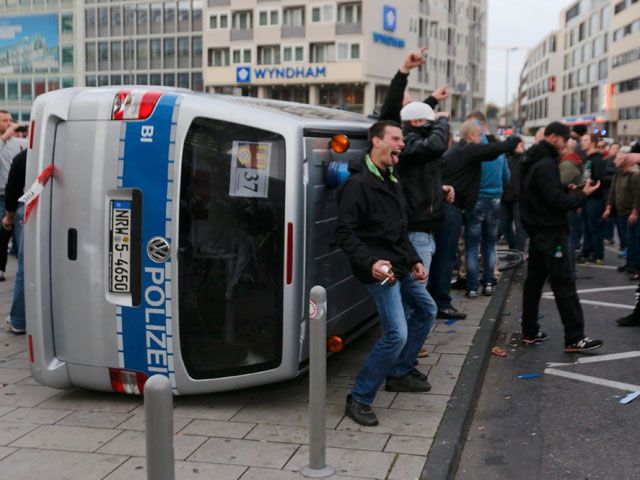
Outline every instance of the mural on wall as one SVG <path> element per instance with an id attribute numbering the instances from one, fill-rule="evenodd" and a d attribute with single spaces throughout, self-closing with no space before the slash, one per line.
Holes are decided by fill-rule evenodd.
<path id="1" fill-rule="evenodd" d="M 0 74 L 21 73 L 43 73 L 59 71 L 59 47 L 58 24 L 59 20 L 57 14 L 4 17 L 0 17 Z"/>

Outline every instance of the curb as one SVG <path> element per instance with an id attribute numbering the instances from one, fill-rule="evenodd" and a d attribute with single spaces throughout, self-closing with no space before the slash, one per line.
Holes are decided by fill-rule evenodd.
<path id="1" fill-rule="evenodd" d="M 419 480 L 446 480 L 454 478 L 467 434 L 481 390 L 488 365 L 491 347 L 497 337 L 499 322 L 513 280 L 516 274 L 522 267 L 506 270 L 499 282 L 493 295 L 481 319 L 480 327 L 475 336 L 471 347 L 468 353 L 448 406 L 438 428 L 421 474 Z"/>

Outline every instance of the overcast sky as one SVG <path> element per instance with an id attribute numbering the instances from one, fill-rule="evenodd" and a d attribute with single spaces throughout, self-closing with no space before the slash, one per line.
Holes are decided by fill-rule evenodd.
<path id="1" fill-rule="evenodd" d="M 525 61 L 527 50 L 534 46 L 553 30 L 557 30 L 559 26 L 559 12 L 575 0 L 488 0 L 488 34 L 486 103 L 493 103 L 502 106 L 505 102 L 506 58 L 505 48 L 518 47 L 520 50 L 509 52 L 509 73 L 508 96 L 512 98 L 518 86 L 519 76 Z"/>

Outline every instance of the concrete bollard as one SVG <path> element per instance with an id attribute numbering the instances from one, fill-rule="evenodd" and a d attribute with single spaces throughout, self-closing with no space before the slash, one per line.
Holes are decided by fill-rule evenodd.
<path id="1" fill-rule="evenodd" d="M 173 396 L 169 379 L 165 376 L 156 374 L 147 380 L 144 387 L 144 394 L 146 437 L 147 469 L 147 480 L 175 480 L 175 471 L 173 437 Z"/>
<path id="2" fill-rule="evenodd" d="M 326 464 L 326 316 L 327 312 L 326 303 L 326 290 L 320 286 L 314 286 L 310 293 L 310 309 L 309 313 L 310 335 L 309 384 L 309 464 L 299 472 L 306 477 L 317 478 L 329 477 L 335 473 L 335 469 Z"/>

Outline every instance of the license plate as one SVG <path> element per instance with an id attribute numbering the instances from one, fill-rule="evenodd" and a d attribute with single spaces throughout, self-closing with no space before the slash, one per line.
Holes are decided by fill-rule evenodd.
<path id="1" fill-rule="evenodd" d="M 132 201 L 111 200 L 110 231 L 110 281 L 109 288 L 111 292 L 118 293 L 131 293 L 131 259 L 132 241 L 131 237 L 132 231 Z"/>

